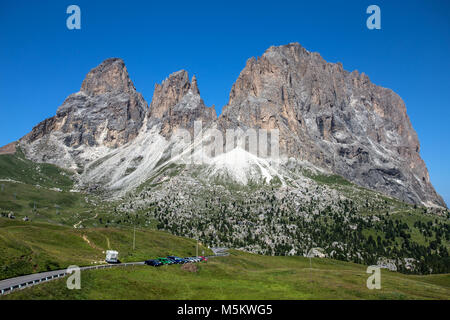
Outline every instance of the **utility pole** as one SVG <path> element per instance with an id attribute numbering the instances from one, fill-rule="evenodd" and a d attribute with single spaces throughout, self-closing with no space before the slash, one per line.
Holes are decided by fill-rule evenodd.
<path id="1" fill-rule="evenodd" d="M 198 250 L 199 240 L 197 239 L 196 253 L 196 257 L 198 257 Z"/>
<path id="2" fill-rule="evenodd" d="M 313 249 L 311 248 L 308 253 L 308 255 L 310 263 L 309 273 L 310 275 L 310 282 L 312 282 L 312 273 L 311 275 L 312 267 L 312 263 L 311 259 L 312 251 Z"/>
<path id="3" fill-rule="evenodd" d="M 135 239 L 136 229 L 136 225 L 134 225 L 134 229 L 133 244 L 133 252 L 135 249 Z"/>

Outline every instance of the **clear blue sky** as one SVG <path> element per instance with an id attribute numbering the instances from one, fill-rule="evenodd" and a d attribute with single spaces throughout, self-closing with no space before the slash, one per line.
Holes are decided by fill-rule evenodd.
<path id="1" fill-rule="evenodd" d="M 449 122 L 450 80 L 450 1 L 383 1 L 379 0 L 339 1 L 243 1 L 80 1 L 18 1 L 0 1 L 0 146 L 16 140 L 25 134 L 40 121 L 55 114 L 56 109 L 68 95 L 79 90 L 82 81 L 87 72 L 108 57 L 120 57 L 124 59 L 135 86 L 150 103 L 155 83 L 160 82 L 170 73 L 182 69 L 197 76 L 201 93 L 207 105 L 215 104 L 218 114 L 227 101 L 230 89 L 249 57 L 262 55 L 269 46 L 298 42 L 310 51 L 317 51 L 329 62 L 342 62 L 345 69 L 365 72 L 375 84 L 393 89 L 404 99 L 411 121 L 419 136 L 422 147 L 421 153 L 429 169 L 432 183 L 450 205 L 450 137 Z M 66 7 L 75 3 L 81 7 L 81 30 L 67 30 L 66 25 Z M 373 3 L 381 8 L 381 30 L 367 30 L 365 9 Z"/>

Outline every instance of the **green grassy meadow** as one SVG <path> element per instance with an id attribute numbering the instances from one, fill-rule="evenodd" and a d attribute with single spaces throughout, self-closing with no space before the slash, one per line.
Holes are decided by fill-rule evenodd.
<path id="1" fill-rule="evenodd" d="M 310 270 L 309 259 L 301 257 L 280 257 L 255 255 L 232 250 L 230 256 L 211 258 L 208 262 L 198 264 L 198 270 L 194 272 L 184 270 L 178 265 L 158 267 L 138 266 L 81 272 L 81 290 L 67 290 L 65 278 L 11 293 L 1 299 L 205 299 L 209 300 L 218 299 L 392 299 L 450 299 L 450 275 L 438 275 L 420 276 L 408 275 L 382 270 L 380 290 L 369 290 L 366 286 L 367 275 L 365 266 L 328 259 L 313 258 Z"/>
<path id="2" fill-rule="evenodd" d="M 0 155 L 0 179 L 9 179 L 32 185 L 39 185 L 45 187 L 56 187 L 66 191 L 73 187 L 73 183 L 71 177 L 73 173 L 69 171 L 50 164 L 40 163 L 35 163 L 30 160 L 26 159 L 20 148 L 17 148 L 16 154 L 10 154 Z"/>
<path id="3" fill-rule="evenodd" d="M 0 217 L 0 280 L 16 276 L 65 268 L 73 264 L 81 266 L 93 265 L 104 261 L 105 255 L 104 251 L 111 249 L 119 251 L 119 258 L 122 262 L 141 261 L 154 257 L 172 255 L 187 256 L 194 255 L 196 251 L 196 244 L 195 240 L 174 236 L 162 231 L 147 229 L 136 229 L 135 249 L 133 251 L 133 228 L 99 228 L 79 229 L 38 222 L 24 222 Z M 200 252 L 204 250 L 206 254 L 211 254 L 210 250 L 200 245 Z"/>

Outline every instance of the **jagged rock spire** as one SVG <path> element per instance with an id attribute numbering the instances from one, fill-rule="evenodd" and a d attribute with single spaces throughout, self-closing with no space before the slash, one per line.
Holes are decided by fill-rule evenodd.
<path id="1" fill-rule="evenodd" d="M 134 86 L 129 77 L 124 61 L 119 58 L 109 58 L 104 61 L 98 66 L 89 72 L 83 82 L 81 87 L 81 91 L 89 95 L 98 95 L 110 92 L 125 92 L 129 93 L 135 90 Z"/>
<path id="2" fill-rule="evenodd" d="M 191 83 L 191 89 L 194 94 L 200 94 L 200 92 L 198 88 L 197 80 L 195 75 L 193 75 Z"/>
<path id="3" fill-rule="evenodd" d="M 111 58 L 104 61 L 98 66 L 89 72 L 83 82 L 80 91 L 69 96 L 58 109 L 55 116 L 47 119 L 35 126 L 32 131 L 20 140 L 21 145 L 29 158 L 41 162 L 48 162 L 67 167 L 67 162 L 73 165 L 73 159 L 78 157 L 68 155 L 63 146 L 75 148 L 73 152 L 78 155 L 75 149 L 81 146 L 93 147 L 98 146 L 118 147 L 134 139 L 142 126 L 147 110 L 147 105 L 141 94 L 136 91 L 129 77 L 123 59 Z"/>
<path id="4" fill-rule="evenodd" d="M 188 92 L 192 84 L 189 81 L 188 73 L 184 70 L 180 70 L 169 75 L 169 77 L 160 84 L 156 84 L 151 104 L 149 110 L 149 117 L 160 118 L 166 113 L 170 112 L 171 108 L 175 106 Z"/>
<path id="5" fill-rule="evenodd" d="M 217 118 L 214 108 L 210 108 L 206 107 L 203 100 L 201 99 L 196 77 L 192 76 L 192 81 L 189 81 L 188 73 L 183 69 L 172 74 L 160 84 L 156 84 L 152 101 L 150 105 L 148 115 L 150 119 L 147 125 L 152 126 L 156 123 L 161 123 L 161 133 L 166 137 L 170 136 L 176 128 L 181 128 L 189 130 L 193 128 L 193 124 L 195 120 L 203 121 L 203 125 L 206 126 Z"/>

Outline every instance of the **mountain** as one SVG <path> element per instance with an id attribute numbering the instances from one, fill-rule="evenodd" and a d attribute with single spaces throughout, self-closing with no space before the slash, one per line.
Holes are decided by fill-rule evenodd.
<path id="1" fill-rule="evenodd" d="M 312 53 L 295 43 L 268 49 L 261 57 L 249 59 L 231 90 L 230 99 L 218 118 L 213 107 L 206 106 L 200 94 L 197 78 L 182 70 L 172 73 L 160 84 L 156 84 L 150 106 L 135 88 L 121 59 L 107 59 L 87 74 L 79 92 L 70 95 L 58 109 L 55 116 L 43 121 L 17 142 L 0 149 L 0 176 L 8 188 L 26 188 L 16 183 L 25 182 L 34 201 L 42 185 L 56 193 L 69 191 L 67 203 L 77 203 L 86 195 L 85 202 L 101 211 L 102 219 L 92 224 L 119 226 L 134 219 L 146 227 L 152 225 L 175 234 L 198 239 L 210 246 L 237 248 L 256 253 L 274 255 L 309 255 L 311 248 L 321 248 L 324 256 L 359 263 L 376 264 L 405 272 L 427 273 L 448 272 L 449 213 L 444 202 L 431 185 L 426 167 L 420 156 L 419 142 L 400 97 L 390 90 L 374 85 L 364 73 L 345 71 L 340 63 L 327 63 L 316 53 Z M 22 214 L 28 210 L 27 202 L 14 194 L 0 201 L 0 211 L 15 210 Z M 84 204 L 72 208 L 65 205 L 64 213 L 76 211 L 76 217 L 47 212 L 43 215 L 62 223 L 73 223 Z M 54 179 L 62 182 L 51 186 Z"/>
<path id="2" fill-rule="evenodd" d="M 113 58 L 106 60 L 88 73 L 82 84 L 80 91 L 69 96 L 58 109 L 55 116 L 43 121 L 33 128 L 29 134 L 20 139 L 19 144 L 29 159 L 39 162 L 46 162 L 56 164 L 62 167 L 76 169 L 97 158 L 97 153 L 93 151 L 114 149 L 131 141 L 136 137 L 144 122 L 147 111 L 147 104 L 141 94 L 137 92 L 129 76 L 124 63 L 121 59 Z"/>
<path id="3" fill-rule="evenodd" d="M 18 142 L 28 158 L 34 161 L 52 163 L 62 167 L 76 169 L 80 175 L 80 186 L 87 180 L 100 188 L 118 190 L 120 196 L 137 187 L 153 174 L 162 160 L 168 160 L 177 140 L 179 149 L 189 148 L 189 143 L 180 144 L 173 134 L 179 129 L 186 129 L 193 135 L 195 121 L 202 121 L 203 132 L 210 127 L 225 132 L 230 128 L 279 130 L 280 151 L 283 156 L 301 161 L 330 174 L 337 174 L 356 184 L 411 203 L 445 207 L 444 201 L 436 192 L 431 184 L 426 166 L 420 155 L 419 141 L 406 113 L 405 105 L 399 96 L 390 90 L 374 85 L 364 73 L 345 71 L 340 63 L 328 63 L 317 53 L 309 52 L 298 43 L 269 48 L 259 59 L 250 58 L 232 88 L 229 101 L 218 119 L 213 108 L 207 108 L 201 98 L 195 75 L 190 82 L 187 72 L 183 70 L 173 73 L 161 84 L 156 84 L 150 107 L 136 90 L 121 59 L 108 59 L 88 73 L 79 92 L 70 95 L 58 109 L 55 117 L 44 120 Z M 229 167 L 243 167 L 235 156 Z M 221 159 L 213 159 L 212 164 L 225 166 Z M 223 172 L 220 168 L 209 168 L 211 172 Z M 245 183 L 248 179 L 240 175 L 236 178 Z M 99 171 L 92 173 L 93 163 Z M 280 170 L 271 168 L 272 172 Z"/>
<path id="4" fill-rule="evenodd" d="M 151 104 L 148 113 L 148 117 L 150 120 L 147 124 L 149 128 L 161 123 L 161 129 L 160 133 L 167 138 L 171 136 L 178 128 L 189 129 L 193 129 L 194 125 L 194 121 L 201 121 L 205 124 L 209 124 L 217 119 L 214 107 L 208 109 L 205 105 L 204 102 L 200 96 L 200 92 L 198 88 L 196 77 L 194 75 L 190 83 L 188 74 L 185 70 L 181 70 L 170 75 L 161 85 L 156 84 Z"/>
<path id="5" fill-rule="evenodd" d="M 406 113 L 405 105 L 401 98 L 391 90 L 374 85 L 364 73 L 345 71 L 340 63 L 328 63 L 317 53 L 309 52 L 297 43 L 270 48 L 258 59 L 252 58 L 248 60 L 246 65 L 231 90 L 229 102 L 224 108 L 219 120 L 224 127 L 241 126 L 252 128 L 280 129 L 280 148 L 291 157 L 302 159 L 341 176 L 359 185 L 385 193 L 410 203 L 445 206 L 444 201 L 435 191 L 431 184 L 426 166 L 419 153 L 420 149 L 419 141 Z"/>

